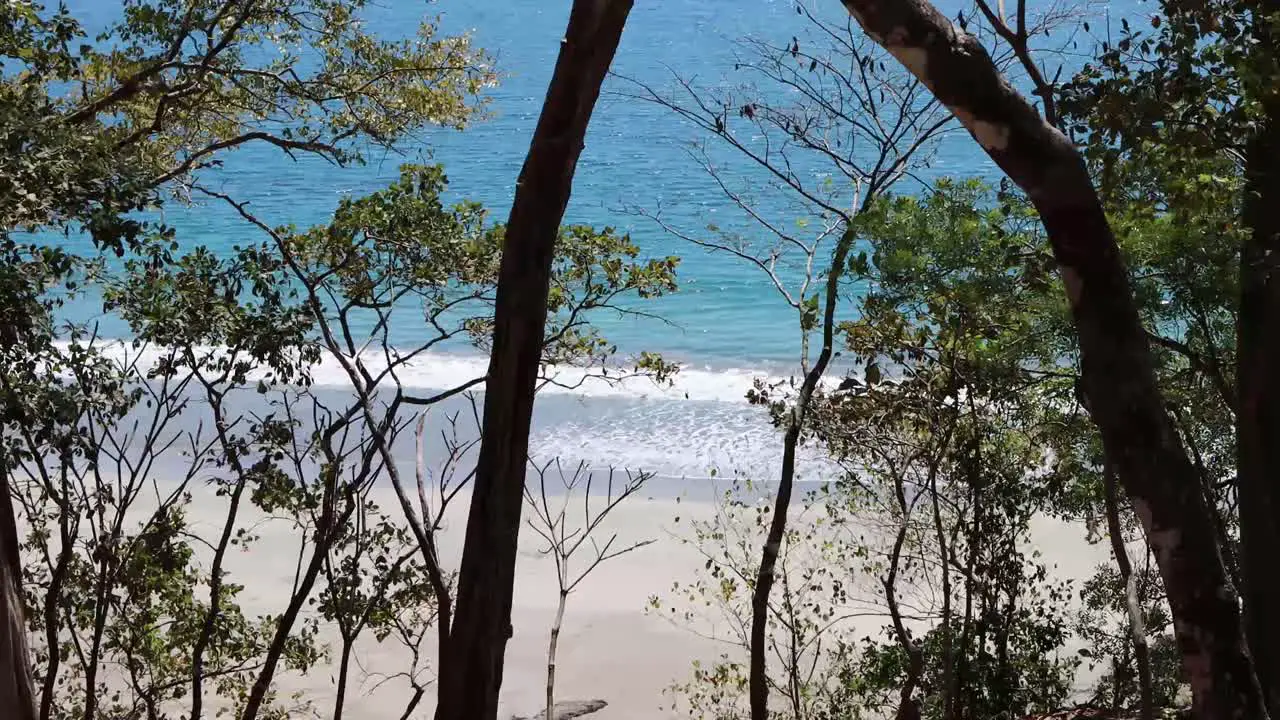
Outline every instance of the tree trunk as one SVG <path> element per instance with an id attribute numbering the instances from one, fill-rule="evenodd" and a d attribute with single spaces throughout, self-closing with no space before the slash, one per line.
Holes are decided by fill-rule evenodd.
<path id="1" fill-rule="evenodd" d="M 482 435 L 456 595 L 456 613 L 440 671 L 438 720 L 495 720 L 505 649 L 509 636 L 514 575 L 533 400 L 544 337 L 551 266 L 559 226 L 570 195 L 573 177 L 592 111 L 616 49 L 632 4 L 631 0 L 574 0 L 566 33 L 540 117 L 520 176 L 507 226 L 496 297 L 494 329 L 485 396 Z"/>
<path id="2" fill-rule="evenodd" d="M 1275 209 L 1280 201 L 1280 112 L 1251 141 L 1246 172 L 1245 221 L 1252 233 L 1241 253 L 1241 290 L 1238 333 L 1238 383 L 1241 403 L 1237 423 L 1241 578 L 1250 643 L 1259 676 L 1273 714 L 1280 711 L 1280 593 L 1280 574 L 1275 571 L 1276 556 L 1280 551 L 1280 376 L 1280 244 L 1280 218 Z"/>
<path id="3" fill-rule="evenodd" d="M 556 615 L 550 631 L 548 650 L 545 709 L 545 720 L 556 720 L 555 715 L 554 689 L 556 670 L 556 661 L 559 637 L 561 630 L 568 594 L 568 590 L 560 589 Z"/>
<path id="4" fill-rule="evenodd" d="M 343 720 L 347 690 L 350 677 L 350 663 L 353 650 L 353 638 L 343 637 L 341 641 L 339 666 L 336 681 L 336 691 L 331 720 Z"/>
<path id="5" fill-rule="evenodd" d="M 1273 95 L 1263 102 L 1264 117 L 1255 135 L 1249 140 L 1246 155 L 1243 219 L 1250 232 L 1241 250 L 1240 300 L 1237 343 L 1237 385 L 1239 389 L 1237 427 L 1240 564 L 1247 633 L 1259 679 L 1272 717 L 1280 713 L 1280 590 L 1280 573 L 1275 572 L 1275 559 L 1280 552 L 1280 377 L 1280 250 L 1280 144 L 1280 98 Z M 1276 40 L 1265 22 L 1257 21 L 1257 38 L 1271 47 Z M 1270 0 L 1261 4 L 1272 12 L 1280 11 L 1280 2 Z"/>
<path id="6" fill-rule="evenodd" d="M 977 39 L 957 29 L 926 0 L 842 0 L 849 11 L 870 36 L 888 50 L 944 103 L 1004 172 L 1026 192 L 1041 216 L 1066 288 L 1080 343 L 1084 392 L 1092 418 L 1100 429 L 1106 454 L 1142 522 L 1165 584 L 1184 665 L 1192 686 L 1196 715 L 1202 720 L 1268 717 L 1245 641 L 1241 613 L 1226 572 L 1208 508 L 1193 467 L 1166 412 L 1155 379 L 1153 364 L 1117 244 L 1081 157 L 1069 140 L 1042 119 L 1033 106 L 1007 83 Z"/>
<path id="7" fill-rule="evenodd" d="M 15 720 L 36 720 L 35 697 L 24 612 L 24 601 L 21 588 L 21 568 L 15 515 L 6 472 L 0 472 L 0 479 L 5 483 L 0 489 L 0 707 Z"/>
<path id="8" fill-rule="evenodd" d="M 834 337 L 834 321 L 839 285 L 855 237 L 852 228 L 846 228 L 834 251 L 825 289 L 823 324 L 823 344 L 813 365 L 804 377 L 785 433 L 780 481 L 773 508 L 769 529 L 763 549 L 752 598 L 752 618 L 749 653 L 749 696 L 751 720 L 767 720 L 769 689 L 766 662 L 769 601 L 780 551 L 784 538 L 794 483 L 796 452 L 813 394 L 822 378 L 833 355 Z"/>
<path id="9" fill-rule="evenodd" d="M 1114 473 L 1108 467 L 1104 473 L 1104 496 L 1110 542 L 1120 576 L 1125 588 L 1127 609 L 1135 663 L 1138 675 L 1140 702 L 1139 720 L 1154 720 L 1154 697 L 1149 645 L 1146 634 L 1144 617 L 1137 593 L 1137 579 L 1134 574 L 1125 543 L 1119 511 L 1118 492 Z M 1113 707 L 1120 708 L 1118 702 Z"/>

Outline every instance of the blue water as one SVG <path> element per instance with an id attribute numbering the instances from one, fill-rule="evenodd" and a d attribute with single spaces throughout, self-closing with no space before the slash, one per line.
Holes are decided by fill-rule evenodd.
<path id="1" fill-rule="evenodd" d="M 534 445 L 544 453 L 568 455 L 595 462 L 655 469 L 668 476 L 705 475 L 711 467 L 738 466 L 753 474 L 773 474 L 777 442 L 759 412 L 740 401 L 752 372 L 783 375 L 795 372 L 800 337 L 795 316 L 762 272 L 729 255 L 709 253 L 672 236 L 635 211 L 660 211 L 664 220 L 681 231 L 705 237 L 708 224 L 736 230 L 758 243 L 769 241 L 730 201 L 690 153 L 691 143 L 706 140 L 709 156 L 732 188 L 747 193 L 768 221 L 802 234 L 801 223 L 814 220 L 792 195 L 769 189 L 766 177 L 725 146 L 664 108 L 625 96 L 638 90 L 624 78 L 633 78 L 662 91 L 675 90 L 674 76 L 693 78 L 703 88 L 727 87 L 760 79 L 735 67 L 747 36 L 781 45 L 796 37 L 807 48 L 825 41 L 795 9 L 794 0 L 638 0 L 631 14 L 610 80 L 594 113 L 565 222 L 615 226 L 630 232 L 646 256 L 681 255 L 678 294 L 634 305 L 663 319 L 597 318 L 621 352 L 658 351 L 688 364 L 684 390 L 719 388 L 685 401 L 668 393 L 652 398 L 645 391 L 574 404 L 563 398 L 541 402 Z M 386 37 L 403 36 L 428 14 L 439 14 L 444 32 L 473 31 L 477 44 L 496 55 L 502 83 L 487 93 L 492 117 L 462 132 L 432 129 L 398 155 L 378 154 L 365 166 L 339 168 L 313 158 L 290 162 L 269 147 L 250 147 L 226 156 L 225 166 L 205 182 L 245 201 L 269 224 L 322 224 L 343 195 L 362 195 L 386 186 L 401 163 L 427 159 L 445 164 L 454 197 L 484 201 L 495 219 L 504 219 L 552 70 L 568 14 L 569 0 L 443 0 L 431 3 L 386 0 L 366 14 L 367 27 Z M 227 207 L 206 204 L 192 208 L 167 206 L 162 219 L 177 228 L 179 243 L 222 249 L 261 238 Z M 930 150 L 931 164 L 919 173 L 922 181 L 942 175 L 997 177 L 995 168 L 967 135 L 956 131 Z M 88 27 L 102 24 L 119 12 L 115 2 L 73 0 L 69 5 Z M 841 26 L 849 21 L 839 1 L 812 2 L 816 14 Z M 812 181 L 820 166 L 799 156 L 797 171 Z M 98 308 L 86 303 L 67 312 L 80 318 L 98 316 Z M 904 193 L 920 190 L 919 181 L 907 178 L 896 188 Z M 120 324 L 99 316 L 107 333 L 125 334 Z M 962 5 L 949 0 L 940 7 L 952 16 Z M 798 270 L 783 267 L 783 280 L 796 282 Z M 836 187 L 850 203 L 854 192 Z"/>
<path id="2" fill-rule="evenodd" d="M 737 211 L 688 153 L 691 141 L 711 139 L 663 107 L 618 95 L 638 90 L 632 83 L 611 77 L 591 123 L 565 222 L 611 225 L 631 231 L 646 256 L 681 255 L 680 294 L 642 307 L 658 312 L 667 322 L 601 319 L 623 351 L 656 350 L 687 361 L 744 367 L 795 359 L 797 346 L 796 320 L 762 273 L 729 256 L 709 254 L 672 237 L 634 210 L 661 211 L 663 219 L 685 232 L 704 235 L 708 223 L 738 229 L 759 242 L 767 239 Z M 378 153 L 367 166 L 339 168 L 313 158 L 291 163 L 271 147 L 250 147 L 227 156 L 225 167 L 206 182 L 250 203 L 257 214 L 272 223 L 304 226 L 324 222 L 342 195 L 374 192 L 395 177 L 398 164 L 427 157 L 446 166 L 453 196 L 484 201 L 495 219 L 504 219 L 556 57 L 570 3 L 527 0 L 513 5 L 487 1 L 443 0 L 437 3 L 388 2 L 367 12 L 368 28 L 388 38 L 405 34 L 427 13 L 439 13 L 445 32 L 473 31 L 478 44 L 495 54 L 503 80 L 488 95 L 492 117 L 463 132 L 433 129 L 401 156 Z M 778 43 L 813 34 L 790 0 L 760 0 L 747 7 L 726 1 L 642 0 L 633 9 L 613 70 L 661 90 L 674 89 L 673 76 L 695 77 L 704 88 L 754 79 L 746 71 L 734 72 L 738 39 L 754 37 Z M 180 243 L 224 248 L 253 238 L 254 231 L 226 207 L 210 206 L 186 210 L 171 204 L 163 218 L 178 229 Z M 763 177 L 719 143 L 708 148 L 735 187 L 755 188 L 758 207 L 774 223 L 794 229 L 805 214 L 792 206 L 795 198 L 760 192 Z M 990 174 L 990 165 L 965 136 L 940 148 L 933 166 L 953 172 Z M 71 5 L 90 27 L 111 17 L 112 3 L 85 0 Z M 817 5 L 833 20 L 846 22 L 843 7 L 834 0 Z"/>

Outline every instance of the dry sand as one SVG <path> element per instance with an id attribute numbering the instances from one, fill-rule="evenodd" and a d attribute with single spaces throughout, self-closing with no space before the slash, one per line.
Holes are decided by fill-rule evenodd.
<path id="1" fill-rule="evenodd" d="M 570 598 L 560 640 L 556 693 L 559 700 L 604 699 L 610 705 L 592 717 L 601 720 L 648 720 L 684 717 L 667 691 L 673 683 L 688 680 L 694 660 L 712 661 L 724 653 L 742 657 L 727 623 L 702 623 L 693 632 L 645 609 L 654 594 L 668 597 L 673 581 L 688 582 L 704 572 L 705 558 L 694 545 L 680 542 L 690 520 L 712 519 L 718 506 L 712 502 L 636 496 L 616 508 L 596 534 L 603 541 L 616 532 L 618 547 L 646 539 L 654 543 L 599 566 Z M 544 704 L 547 642 L 558 596 L 554 562 L 538 552 L 542 541 L 526 528 L 522 534 L 513 607 L 513 636 L 507 647 L 500 717 L 533 716 Z M 226 562 L 231 581 L 244 586 L 239 600 L 246 615 L 278 614 L 284 609 L 293 585 L 301 534 L 288 521 L 245 516 L 260 538 L 247 549 L 232 553 Z M 410 666 L 408 653 L 395 642 L 377 643 L 370 638 L 359 643 L 344 716 L 350 720 L 378 720 L 399 718 L 411 693 L 405 680 L 393 677 Z M 1058 578 L 1088 578 L 1097 564 L 1110 561 L 1107 546 L 1084 543 L 1082 528 L 1045 520 L 1033 524 L 1032 541 Z M 282 699 L 295 692 L 310 700 L 315 712 L 296 712 L 292 716 L 332 718 L 335 667 L 322 664 L 306 674 L 278 672 L 277 683 Z M 221 529 L 226 501 L 205 490 L 196 490 L 188 514 L 194 534 L 214 538 Z M 468 498 L 457 497 L 440 538 L 442 559 L 447 567 L 457 567 Z M 373 501 L 392 513 L 398 507 L 391 489 L 373 489 Z M 878 633 L 883 619 L 866 617 L 853 629 L 858 635 Z M 411 717 L 429 718 L 435 704 L 430 690 Z M 338 637 L 332 628 L 322 628 L 321 640 L 332 641 Z M 874 578 L 864 578 L 866 587 L 874 587 Z M 434 636 L 425 649 L 434 650 Z M 212 707 L 224 704 L 210 697 Z"/>
<path id="2" fill-rule="evenodd" d="M 691 578 L 703 565 L 697 551 L 672 537 L 674 516 L 711 513 L 711 504 L 634 497 L 616 508 L 599 532 L 602 540 L 617 532 L 617 546 L 650 539 L 657 542 L 598 566 L 570 597 L 559 644 L 556 695 L 561 700 L 605 699 L 610 705 L 591 717 L 606 720 L 677 717 L 668 710 L 672 700 L 663 693 L 673 682 L 688 677 L 693 659 L 708 660 L 731 648 L 688 631 L 645 611 L 649 597 L 669 589 L 673 580 Z M 513 635 L 507 649 L 500 717 L 535 714 L 544 704 L 548 638 L 559 591 L 552 559 L 536 551 L 544 543 L 526 528 L 522 533 L 513 608 Z M 259 526 L 260 540 L 249 550 L 228 561 L 230 575 L 246 587 L 240 598 L 246 613 L 278 613 L 287 600 L 295 572 L 297 539 L 285 522 L 267 521 Z M 346 717 L 356 720 L 398 718 L 410 693 L 401 680 L 381 681 L 405 668 L 408 655 L 393 643 L 368 643 L 357 648 L 361 668 L 348 695 Z M 307 676 L 286 675 L 279 684 L 282 692 L 302 691 L 321 711 L 331 706 L 334 690 L 331 667 L 313 669 Z M 442 561 L 456 568 L 468 498 L 458 497 L 442 537 Z M 195 502 L 191 519 L 208 532 L 221 520 L 217 503 Z M 375 489 L 376 503 L 385 508 L 394 508 L 394 494 Z M 430 692 L 412 717 L 430 717 L 433 706 Z"/>
<path id="3" fill-rule="evenodd" d="M 666 690 L 675 682 L 688 679 L 693 660 L 711 660 L 723 652 L 739 653 L 731 644 L 702 637 L 707 634 L 727 638 L 726 627 L 703 626 L 695 634 L 645 610 L 650 596 L 667 592 L 674 580 L 689 580 L 702 571 L 705 559 L 692 547 L 677 540 L 686 523 L 673 524 L 674 516 L 709 518 L 714 511 L 714 503 L 636 497 L 616 509 L 601 537 L 617 532 L 619 544 L 652 538 L 655 543 L 597 568 L 570 598 L 560 642 L 557 699 L 567 700 L 604 699 L 610 706 L 591 717 L 601 720 L 631 720 L 681 717 Z M 557 595 L 554 565 L 536 551 L 540 540 L 527 530 L 522 536 L 513 611 L 514 634 L 507 649 L 500 717 L 535 714 L 542 706 L 545 690 L 546 648 Z M 296 539 L 286 524 L 271 521 L 261 527 L 262 538 L 254 550 L 234 557 L 229 570 L 246 588 L 242 598 L 246 612 L 278 612 L 287 598 L 294 570 Z M 399 717 L 408 694 L 403 681 L 379 681 L 404 669 L 407 656 L 395 645 L 369 642 L 358 647 L 359 670 L 349 692 L 346 717 L 357 720 Z M 1084 578 L 1109 557 L 1105 545 L 1091 546 L 1084 542 L 1082 528 L 1041 520 L 1033 528 L 1033 541 L 1059 577 Z M 281 691 L 303 691 L 328 718 L 334 691 L 331 668 L 319 668 L 304 676 L 283 676 Z M 445 561 L 456 566 L 467 499 L 460 497 L 444 532 L 442 550 Z M 195 503 L 209 512 L 193 513 L 198 523 L 218 523 L 216 503 Z M 429 693 L 413 717 L 430 717 L 432 702 Z M 377 501 L 385 508 L 395 507 L 391 492 L 378 490 Z M 865 633 L 875 633 L 880 622 L 868 619 Z"/>

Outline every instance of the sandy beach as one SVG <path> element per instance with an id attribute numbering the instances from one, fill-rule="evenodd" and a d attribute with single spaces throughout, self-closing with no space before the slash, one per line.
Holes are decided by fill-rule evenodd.
<path id="1" fill-rule="evenodd" d="M 704 623 L 698 628 L 684 627 L 645 609 L 651 596 L 667 594 L 673 582 L 691 580 L 704 570 L 705 559 L 694 546 L 679 541 L 690 519 L 709 519 L 717 509 L 714 502 L 635 496 L 617 508 L 601 531 L 603 540 L 617 532 L 619 544 L 652 539 L 655 543 L 598 567 L 570 598 L 560 641 L 556 690 L 558 700 L 604 699 L 610 705 L 593 716 L 605 720 L 688 717 L 672 705 L 671 684 L 688 679 L 693 660 L 713 661 L 722 653 L 741 654 L 731 642 L 729 628 Z M 514 634 L 507 649 L 500 717 L 531 716 L 540 711 L 545 695 L 546 650 L 558 594 L 553 561 L 538 552 L 539 539 L 526 529 L 522 536 L 513 611 Z M 256 525 L 261 538 L 252 549 L 230 558 L 229 571 L 245 588 L 241 602 L 248 614 L 279 612 L 288 596 L 295 568 L 297 537 L 284 521 L 268 520 Z M 411 693 L 405 679 L 393 677 L 408 667 L 408 654 L 393 642 L 377 643 L 370 639 L 357 644 L 356 665 L 343 716 L 357 720 L 399 717 Z M 1084 578 L 1109 557 L 1106 545 L 1087 545 L 1080 527 L 1044 520 L 1036 523 L 1032 539 L 1058 577 Z M 282 695 L 299 691 L 315 705 L 314 717 L 332 717 L 334 667 L 321 666 L 304 675 L 283 672 L 277 681 Z M 455 568 L 460 552 L 466 498 L 458 497 L 441 536 L 443 561 Z M 198 528 L 220 522 L 215 503 L 196 499 L 192 514 Z M 394 508 L 394 496 L 389 489 L 374 489 L 373 497 L 383 508 Z M 430 690 L 411 717 L 430 717 L 433 703 Z M 867 618 L 856 631 L 874 634 L 881 623 Z M 322 638 L 337 638 L 331 629 L 321 631 Z"/>
<path id="2" fill-rule="evenodd" d="M 661 709 L 672 704 L 664 692 L 674 681 L 687 678 L 693 659 L 709 660 L 732 647 L 697 635 L 645 610 L 650 596 L 667 591 L 673 580 L 692 578 L 703 565 L 699 553 L 673 536 L 673 517 L 711 513 L 712 504 L 634 497 L 618 507 L 601 530 L 603 539 L 617 532 L 619 545 L 648 539 L 656 542 L 620 558 L 600 565 L 570 597 L 559 644 L 556 695 L 560 700 L 605 699 L 610 706 L 592 717 L 617 720 L 680 716 Z M 545 696 L 548 637 L 556 608 L 558 590 L 553 560 L 537 551 L 541 540 L 526 527 L 522 534 L 513 609 L 513 636 L 508 645 L 500 716 L 533 715 L 542 708 Z M 260 537 L 253 547 L 228 559 L 230 576 L 246 587 L 240 598 L 247 614 L 278 613 L 288 598 L 294 575 L 298 542 L 293 529 L 283 520 L 262 519 L 253 523 Z M 409 666 L 409 654 L 393 641 L 377 643 L 370 641 L 357 644 L 357 665 L 344 716 L 357 719 L 399 717 L 411 693 L 406 680 L 392 677 Z M 321 666 L 304 675 L 282 672 L 278 684 L 282 695 L 298 691 L 314 703 L 319 717 L 332 717 L 334 667 Z M 457 568 L 468 497 L 457 497 L 441 537 L 442 560 L 449 567 Z M 221 521 L 215 500 L 198 496 L 192 511 L 194 529 L 212 530 Z M 390 490 L 375 489 L 372 496 L 381 507 L 395 509 L 395 499 Z M 429 691 L 411 717 L 430 717 L 434 701 Z M 337 640 L 331 627 L 321 638 Z M 434 647 L 424 647 L 434 664 Z"/>
<path id="3" fill-rule="evenodd" d="M 712 477 L 680 478 L 680 463 L 715 468 L 717 457 L 699 451 L 699 441 L 720 447 L 720 437 L 703 438 L 694 432 L 675 434 L 680 444 L 664 451 L 676 459 L 611 513 L 593 537 L 603 543 L 616 533 L 617 548 L 645 540 L 653 543 L 597 567 L 570 596 L 559 642 L 556 693 L 557 700 L 605 700 L 609 705 L 594 716 L 604 720 L 689 718 L 688 707 L 678 707 L 672 685 L 690 680 L 694 662 L 744 658 L 742 625 L 735 626 L 716 606 L 696 607 L 692 617 L 682 616 L 689 599 L 672 593 L 672 585 L 708 578 L 707 557 L 699 547 L 681 540 L 691 537 L 691 522 L 712 520 L 720 510 L 719 500 L 733 477 L 744 477 L 752 458 L 764 458 L 752 473 L 758 477 L 777 477 L 769 461 L 776 442 L 766 425 L 758 437 L 747 435 L 728 445 L 744 458 L 741 465 Z M 554 561 L 540 551 L 546 544 L 526 526 L 522 531 L 513 606 L 513 634 L 507 649 L 499 718 L 532 717 L 544 707 L 548 640 L 556 609 L 558 590 Z M 400 719 L 414 692 L 404 673 L 415 671 L 426 690 L 408 718 L 430 718 L 434 708 L 435 630 L 429 630 L 416 665 L 410 652 L 394 638 L 379 643 L 368 632 L 355 643 L 342 717 L 352 720 Z M 267 517 L 246 503 L 236 524 L 258 537 L 247 547 L 236 547 L 225 560 L 228 581 L 244 587 L 237 598 L 246 619 L 280 615 L 288 604 L 307 535 L 291 518 Z M 600 439 L 613 418 L 598 407 L 566 400 L 543 407 L 538 442 L 576 453 L 576 457 L 606 455 L 614 440 Z M 1030 540 L 1055 579 L 1086 579 L 1098 564 L 1111 562 L 1109 546 L 1085 543 L 1083 527 L 1042 519 L 1034 522 Z M 334 653 L 305 673 L 282 667 L 275 674 L 276 703 L 293 717 L 333 719 L 338 669 Z M 186 515 L 193 533 L 196 562 L 207 571 L 212 551 L 201 542 L 215 540 L 222 532 L 227 502 L 204 483 L 214 470 L 207 467 L 192 479 Z M 841 576 L 852 593 L 846 637 L 878 636 L 888 621 L 878 575 L 844 571 Z M 447 572 L 458 568 L 469 498 L 464 492 L 453 498 L 438 535 L 442 564 Z M 145 491 L 129 514 L 142 521 L 166 490 L 165 478 L 183 477 L 190 462 L 172 452 L 163 457 L 149 478 L 158 485 Z M 398 524 L 403 522 L 398 500 L 383 473 L 367 497 Z M 318 640 L 334 650 L 340 638 L 335 627 L 324 624 L 313 604 L 306 604 L 295 630 L 308 620 L 319 623 Z M 414 445 L 407 436 L 393 446 L 394 461 L 409 483 L 414 473 Z M 744 540 L 743 565 L 753 575 L 763 538 L 760 532 Z M 633 407 L 626 418 L 658 427 L 667 415 L 642 415 Z M 855 522 L 843 531 L 879 537 L 884 530 Z M 659 414 L 681 406 L 635 401 L 641 410 Z M 206 684 L 206 702 L 211 708 L 230 705 Z M 577 444 L 569 449 L 555 445 L 556 431 Z M 445 449 L 427 444 L 425 457 L 440 458 Z M 937 595 L 922 598 L 914 607 L 936 607 Z M 655 595 L 668 602 L 661 612 L 649 607 Z M 817 486 L 804 481 L 797 486 L 797 498 Z M 1081 672 L 1076 687 L 1085 688 L 1092 676 Z M 905 604 L 915 600 L 904 587 L 898 598 Z M 239 409 L 259 410 L 256 396 Z M 323 397 L 342 400 L 341 390 L 332 389 Z M 808 518 L 794 505 L 793 523 Z M 588 562 L 588 547 L 574 562 Z M 1061 652 L 1073 655 L 1076 649 L 1068 644 Z M 183 428 L 195 421 L 183 417 Z"/>

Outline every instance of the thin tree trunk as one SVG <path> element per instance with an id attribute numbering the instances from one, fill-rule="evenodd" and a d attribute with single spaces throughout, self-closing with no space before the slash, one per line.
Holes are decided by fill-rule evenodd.
<path id="1" fill-rule="evenodd" d="M 417 420 L 415 435 L 415 475 L 420 508 L 414 510 L 393 462 L 388 462 L 388 475 L 403 512 L 423 556 L 425 569 L 436 600 L 436 621 L 438 658 L 445 658 L 451 629 L 452 599 L 439 558 L 439 554 L 435 539 L 434 519 L 428 515 L 425 486 L 426 467 L 424 438 L 425 414 Z M 389 457 L 389 448 L 386 452 Z"/>
<path id="2" fill-rule="evenodd" d="M 248 481 L 236 455 L 228 453 L 235 470 L 240 477 L 230 495 L 229 506 L 223 528 L 213 556 L 208 584 L 209 592 L 209 605 L 201 629 L 192 649 L 191 683 L 192 687 L 190 720 L 198 720 L 202 717 L 205 675 L 204 656 L 213 638 L 221 612 L 224 595 L 223 588 L 224 560 L 234 534 L 240 506 Z M 226 436 L 221 429 L 227 425 L 218 420 L 219 432 Z"/>
<path id="3" fill-rule="evenodd" d="M 914 696 L 924 673 L 924 656 L 922 647 L 911 638 L 904 624 L 896 593 L 896 583 L 902 556 L 902 552 L 910 525 L 911 506 L 907 503 L 904 479 L 900 473 L 894 473 L 895 497 L 902 517 L 892 548 L 887 576 L 881 579 L 896 638 L 907 657 L 906 677 L 899 691 L 899 701 L 894 720 L 920 720 L 920 703 Z M 930 476 L 936 473 L 937 463 L 931 462 Z M 944 558 L 943 573 L 949 572 Z M 944 673 L 944 686 L 950 677 Z M 949 622 L 949 618 L 944 618 L 944 622 Z M 948 429 L 947 438 L 951 437 Z"/>
<path id="4" fill-rule="evenodd" d="M 931 460 L 928 478 L 928 488 L 931 496 L 932 516 L 940 558 L 942 593 L 942 616 L 940 625 L 942 633 L 941 651 L 942 655 L 942 685 L 944 689 L 943 720 L 954 720 L 957 694 L 955 666 L 955 652 L 951 578 L 949 562 L 950 550 L 946 540 L 937 483 L 938 466 L 941 460 L 937 458 Z M 943 446 L 949 445 L 952 429 L 948 428 Z M 970 485 L 977 497 L 977 485 L 970 477 Z M 975 508 L 980 507 L 980 498 L 975 498 Z M 975 543 L 976 537 L 969 542 Z M 945 450 L 939 449 L 939 455 Z"/>
<path id="5" fill-rule="evenodd" d="M 75 548 L 71 527 L 72 517 L 78 517 L 78 513 L 72 514 L 70 500 L 69 465 L 73 460 L 65 449 L 61 460 L 59 497 L 53 501 L 60 507 L 59 528 L 59 552 L 44 599 L 45 643 L 49 650 L 46 670 L 42 685 L 39 707 L 39 719 L 48 720 L 52 717 L 54 697 L 60 666 L 60 651 L 58 651 L 59 631 L 58 615 L 62 605 L 63 589 Z"/>
<path id="6" fill-rule="evenodd" d="M 768 684 L 766 662 L 766 637 L 769 600 L 781 544 L 785 533 L 794 481 L 796 452 L 812 396 L 832 357 L 834 341 L 834 316 L 838 294 L 839 278 L 843 275 L 848 255 L 854 240 L 853 229 L 846 229 L 835 249 L 827 278 L 823 320 L 823 344 L 814 364 L 804 378 L 785 434 L 779 486 L 753 592 L 749 676 L 750 711 L 752 720 L 766 720 L 768 716 Z"/>
<path id="7" fill-rule="evenodd" d="M 1280 243 L 1280 216 L 1276 209 L 1280 199 L 1280 98 L 1271 97 L 1264 105 L 1264 119 L 1247 145 L 1243 220 L 1251 232 L 1241 251 L 1241 283 L 1237 344 L 1237 385 L 1239 389 L 1237 428 L 1240 561 L 1247 634 L 1258 674 L 1272 717 L 1280 713 L 1280 588 L 1280 574 L 1275 571 L 1276 558 L 1280 553 L 1280 376 Z M 1258 21 L 1259 40 L 1272 47 L 1279 38 L 1273 38 L 1264 21 Z M 1280 11 L 1280 1 L 1261 2 L 1273 12 Z"/>
<path id="8" fill-rule="evenodd" d="M 341 641 L 339 669 L 336 680 L 336 693 L 332 720 L 343 720 L 347 690 L 350 674 L 350 662 L 353 649 L 354 637 L 343 637 Z"/>
<path id="9" fill-rule="evenodd" d="M 519 179 L 507 227 L 497 289 L 491 354 L 486 387 L 482 434 L 456 595 L 456 613 L 440 671 L 438 720 L 495 720 L 505 649 L 510 633 L 512 594 L 534 392 L 544 339 L 550 272 L 556 240 L 589 121 L 632 4 L 631 0 L 575 0 L 548 93 Z"/>
<path id="10" fill-rule="evenodd" d="M 0 489 L 0 706 L 16 720 L 36 720 L 35 699 L 21 585 L 21 569 L 16 521 L 7 474 L 5 471 L 0 477 L 5 483 Z M 50 652 L 57 652 L 57 648 L 50 648 Z"/>
<path id="11" fill-rule="evenodd" d="M 1092 416 L 1101 432 L 1105 451 L 1141 521 L 1165 583 L 1177 637 L 1193 692 L 1193 707 L 1199 720 L 1268 717 L 1245 640 L 1240 610 L 1223 563 L 1211 517 L 1193 467 L 1170 420 L 1155 381 L 1153 363 L 1119 250 L 1082 158 L 1070 141 L 1045 121 L 1026 99 L 1013 90 L 976 38 L 956 28 L 926 0 L 843 0 L 844 5 L 869 35 L 889 51 L 942 101 L 1004 172 L 1028 195 L 1041 216 L 1065 285 L 1080 344 L 1084 392 Z"/>
<path id="12" fill-rule="evenodd" d="M 316 533 L 315 549 L 289 603 L 279 618 L 257 677 L 250 689 L 240 716 L 240 720 L 257 720 L 271 690 L 279 663 L 284 654 L 295 624 L 309 598 L 322 569 L 324 557 L 332 548 L 338 529 L 349 521 L 358 501 L 348 492 L 343 496 L 344 507 L 340 513 L 333 507 L 324 508 Z M 323 502 L 336 504 L 339 500 L 326 498 Z M 330 477 L 326 480 L 337 485 L 337 477 Z M 338 489 L 330 489 L 326 493 L 337 493 Z"/>
<path id="13" fill-rule="evenodd" d="M 568 591 L 562 588 L 559 593 L 557 612 L 551 629 L 548 650 L 548 657 L 546 687 L 546 699 L 545 720 L 554 720 L 554 686 L 555 680 L 557 647 L 567 601 Z"/>
<path id="14" fill-rule="evenodd" d="M 799 621 L 795 612 L 794 595 L 790 587 L 788 576 L 784 570 L 782 575 L 783 593 L 783 600 L 787 614 L 788 646 L 789 653 L 787 673 L 788 679 L 788 692 L 792 708 L 793 720 L 804 720 L 802 686 L 800 675 L 800 650 L 801 640 L 799 634 Z"/>
<path id="15" fill-rule="evenodd" d="M 964 598 L 965 609 L 961 629 L 959 646 L 963 651 L 952 654 L 956 659 L 950 680 L 944 689 L 944 720 L 959 720 L 972 712 L 972 693 L 962 694 L 968 687 L 973 632 L 975 623 L 974 594 L 981 591 L 975 579 L 980 544 L 976 539 L 981 538 L 984 530 L 985 511 L 981 492 L 971 484 L 973 519 L 971 525 L 964 572 L 965 585 Z M 979 642 L 976 646 L 981 647 L 983 643 Z M 951 547 L 955 546 L 955 536 Z"/>
<path id="16" fill-rule="evenodd" d="M 1140 720 L 1154 720 L 1154 698 L 1149 646 L 1145 630 L 1145 621 L 1137 593 L 1136 580 L 1125 543 L 1119 515 L 1118 493 L 1114 473 L 1107 467 L 1104 479 L 1105 503 L 1110 541 L 1122 582 L 1125 586 L 1127 609 L 1130 624 L 1134 657 L 1138 672 L 1140 695 Z"/>

